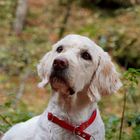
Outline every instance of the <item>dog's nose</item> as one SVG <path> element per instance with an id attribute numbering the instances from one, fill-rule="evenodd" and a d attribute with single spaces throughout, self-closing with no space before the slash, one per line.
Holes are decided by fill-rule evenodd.
<path id="1" fill-rule="evenodd" d="M 63 58 L 56 58 L 53 63 L 53 68 L 56 70 L 63 70 L 67 68 L 68 67 L 68 63 L 67 59 Z"/>

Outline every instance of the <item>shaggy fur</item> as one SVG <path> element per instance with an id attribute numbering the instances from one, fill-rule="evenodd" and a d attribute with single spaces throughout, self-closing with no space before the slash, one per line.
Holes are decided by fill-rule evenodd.
<path id="1" fill-rule="evenodd" d="M 121 83 L 119 77 L 111 60 L 108 54 L 92 41 L 86 37 L 78 35 L 68 35 L 54 45 L 53 49 L 44 56 L 40 62 L 38 66 L 38 73 L 42 80 L 39 84 L 40 88 L 44 86 L 48 83 L 50 83 L 52 90 L 52 95 L 49 102 L 47 109 L 39 116 L 33 118 L 23 123 L 20 123 L 12 127 L 4 136 L 1 140 L 83 140 L 79 137 L 70 132 L 51 122 L 47 118 L 48 112 L 51 112 L 59 118 L 65 120 L 73 125 L 79 125 L 83 122 L 87 121 L 95 109 L 97 109 L 97 115 L 95 120 L 85 131 L 93 136 L 97 140 L 105 140 L 105 131 L 103 122 L 101 118 L 97 103 L 100 100 L 101 96 L 108 95 L 117 91 L 121 87 Z M 54 70 L 54 61 L 57 59 L 65 60 L 67 63 L 67 69 L 60 71 Z"/>

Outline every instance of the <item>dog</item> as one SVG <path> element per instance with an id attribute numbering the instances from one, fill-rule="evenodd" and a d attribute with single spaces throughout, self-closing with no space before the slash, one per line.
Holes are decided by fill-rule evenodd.
<path id="1" fill-rule="evenodd" d="M 114 93 L 118 91 L 122 85 L 119 77 L 119 73 L 117 72 L 113 63 L 112 62 L 110 57 L 107 52 L 103 51 L 104 50 L 87 37 L 73 34 L 70 34 L 65 37 L 53 45 L 52 50 L 47 53 L 41 60 L 37 67 L 38 73 L 42 80 L 39 84 L 39 87 L 43 87 L 49 83 L 51 86 L 52 92 L 48 106 L 46 110 L 42 114 L 31 119 L 25 122 L 20 123 L 14 126 L 7 132 L 3 136 L 2 140 L 85 140 L 105 140 L 105 131 L 104 124 L 101 118 L 97 103 L 101 98 L 103 96 L 108 95 Z"/>

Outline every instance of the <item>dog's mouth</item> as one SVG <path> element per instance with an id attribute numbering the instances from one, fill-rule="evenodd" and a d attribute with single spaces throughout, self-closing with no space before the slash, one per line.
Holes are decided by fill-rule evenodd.
<path id="1" fill-rule="evenodd" d="M 72 95 L 76 92 L 74 90 L 70 85 L 66 77 L 62 75 L 57 75 L 59 74 L 52 73 L 50 77 L 50 83 L 53 90 L 55 90 L 55 91 L 60 93 L 64 95 Z"/>

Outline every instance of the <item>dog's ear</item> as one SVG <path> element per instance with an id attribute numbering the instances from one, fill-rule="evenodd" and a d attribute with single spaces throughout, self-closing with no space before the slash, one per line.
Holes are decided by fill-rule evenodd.
<path id="1" fill-rule="evenodd" d="M 48 60 L 49 62 L 49 59 L 51 52 L 49 52 L 39 61 L 41 62 L 37 65 L 37 69 L 39 77 L 43 80 L 38 84 L 38 87 L 42 88 L 43 87 L 47 84 L 48 84 L 49 80 L 48 81 L 48 76 L 49 76 L 47 72 L 47 66 L 48 68 L 47 63 Z"/>
<path id="2" fill-rule="evenodd" d="M 113 63 L 112 62 L 110 57 L 106 52 L 102 51 L 100 56 L 99 59 L 99 63 L 95 73 L 95 76 L 93 77 L 93 81 L 92 81 L 90 89 L 91 89 L 91 93 L 93 93 L 95 97 L 99 100 L 100 99 L 100 95 L 106 95 L 117 92 L 122 85 L 121 81 L 120 81 L 118 72 L 117 72 Z"/>

